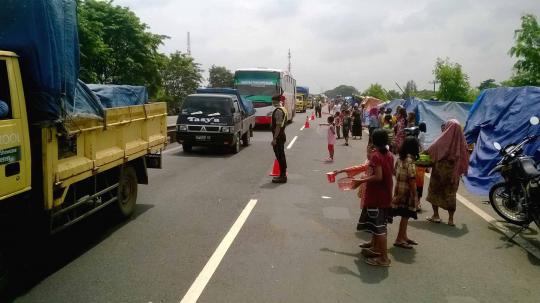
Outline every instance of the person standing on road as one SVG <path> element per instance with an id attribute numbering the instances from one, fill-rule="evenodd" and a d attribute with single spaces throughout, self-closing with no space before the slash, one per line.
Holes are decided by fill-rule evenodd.
<path id="1" fill-rule="evenodd" d="M 428 193 L 426 200 L 432 204 L 434 214 L 426 220 L 435 223 L 441 223 L 438 209 L 443 208 L 449 212 L 448 226 L 455 226 L 454 219 L 454 215 L 456 208 L 456 196 L 460 180 L 460 176 L 467 173 L 469 156 L 466 141 L 458 120 L 452 119 L 445 123 L 443 132 L 431 145 L 427 151 L 433 164 Z"/>
<path id="2" fill-rule="evenodd" d="M 354 105 L 352 116 L 352 130 L 351 128 L 353 139 L 357 138 L 358 136 L 361 140 L 362 138 L 362 124 L 361 113 L 358 107 L 358 105 Z"/>
<path id="3" fill-rule="evenodd" d="M 398 107 L 397 116 L 397 121 L 394 127 L 394 147 L 396 151 L 399 151 L 404 140 L 406 135 L 405 133 L 405 129 L 407 125 L 407 113 L 404 107 Z"/>
<path id="4" fill-rule="evenodd" d="M 388 140 L 387 134 L 383 129 L 378 129 L 373 132 L 372 137 L 373 144 L 375 148 L 369 158 L 369 163 L 370 169 L 373 173 L 369 176 L 354 181 L 353 187 L 358 188 L 362 183 L 366 183 L 366 187 L 365 192 L 362 211 L 357 226 L 357 231 L 365 231 L 372 234 L 372 238 L 371 242 L 363 243 L 359 246 L 363 248 L 362 253 L 366 258 L 365 262 L 370 265 L 377 266 L 390 266 L 391 261 L 388 257 L 387 250 L 387 223 L 392 221 L 391 210 L 394 167 L 394 158 L 387 148 Z M 337 173 L 346 172 L 348 169 L 335 171 Z"/>
<path id="5" fill-rule="evenodd" d="M 345 146 L 348 146 L 349 136 L 350 131 L 352 124 L 352 120 L 350 116 L 350 112 L 349 110 L 345 110 L 343 113 L 342 129 L 343 135 L 345 142 Z"/>
<path id="6" fill-rule="evenodd" d="M 322 105 L 320 101 L 319 100 L 315 100 L 315 109 L 316 117 L 321 118 L 322 116 Z"/>
<path id="7" fill-rule="evenodd" d="M 334 116 L 328 116 L 327 120 L 327 124 L 318 124 L 321 125 L 325 125 L 329 126 L 327 132 L 327 146 L 329 154 L 329 158 L 325 160 L 328 162 L 333 162 L 334 160 L 334 154 L 335 148 L 334 148 L 336 141 L 336 131 L 334 121 Z"/>
<path id="8" fill-rule="evenodd" d="M 399 226 L 399 231 L 394 246 L 407 249 L 411 249 L 413 245 L 419 244 L 408 237 L 407 231 L 408 221 L 410 218 L 417 219 L 417 211 L 418 203 L 416 183 L 416 167 L 414 163 L 419 157 L 419 144 L 417 139 L 413 136 L 409 136 L 404 141 L 399 151 L 399 157 L 395 167 L 396 175 L 396 185 L 394 189 L 394 196 L 392 202 L 392 212 L 394 217 L 400 216 L 401 220 Z"/>
<path id="9" fill-rule="evenodd" d="M 284 96 L 278 95 L 273 97 L 272 98 L 272 103 L 275 108 L 272 114 L 271 128 L 273 137 L 271 144 L 273 148 L 275 155 L 280 167 L 280 176 L 274 177 L 272 180 L 273 183 L 287 183 L 287 165 L 285 153 L 285 144 L 286 140 L 285 129 L 287 117 L 286 109 L 281 105 L 281 101 Z"/>
<path id="10" fill-rule="evenodd" d="M 343 119 L 341 112 L 337 111 L 336 110 L 334 117 L 334 121 L 336 129 L 337 139 L 341 139 L 341 130 Z"/>

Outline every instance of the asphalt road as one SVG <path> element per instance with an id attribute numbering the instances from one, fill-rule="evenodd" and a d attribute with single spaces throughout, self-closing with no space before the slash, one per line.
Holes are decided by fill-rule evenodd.
<path id="1" fill-rule="evenodd" d="M 411 251 L 392 247 L 398 224 L 389 225 L 389 251 L 392 264 L 391 268 L 375 268 L 364 264 L 357 244 L 369 237 L 354 230 L 360 209 L 356 193 L 340 191 L 337 186 L 326 182 L 324 172 L 364 162 L 367 139 L 351 141 L 351 146 L 336 145 L 336 161 L 330 164 L 323 161 L 326 157 L 326 128 L 317 126 L 322 120 L 312 121 L 309 129 L 300 130 L 304 122 L 301 114 L 287 129 L 288 140 L 299 137 L 287 152 L 289 167 L 289 183 L 281 185 L 272 184 L 267 175 L 273 162 L 269 130 L 257 130 L 250 147 L 244 147 L 239 154 L 233 155 L 218 149 L 194 149 L 193 153 L 185 154 L 177 144 L 170 145 L 164 160 L 164 169 L 150 171 L 150 186 L 140 186 L 136 214 L 131 220 L 123 222 L 113 219 L 106 211 L 84 222 L 71 230 L 51 239 L 35 252 L 36 261 L 29 276 L 16 289 L 14 302 L 180 302 L 251 199 L 257 202 L 206 285 L 202 289 L 198 302 L 365 302 L 539 302 L 540 260 L 517 244 L 507 241 L 505 236 L 476 213 L 459 203 L 455 219 L 457 227 L 424 221 L 429 212 L 423 212 L 417 221 L 410 222 L 409 236 L 421 243 Z M 460 193 L 481 210 L 496 218 L 482 197 L 473 197 L 461 189 Z M 520 239 L 538 250 L 540 237 L 536 229 L 530 229 Z"/>

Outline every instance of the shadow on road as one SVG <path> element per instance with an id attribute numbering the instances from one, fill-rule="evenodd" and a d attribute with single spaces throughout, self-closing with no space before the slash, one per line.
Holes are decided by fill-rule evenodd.
<path id="1" fill-rule="evenodd" d="M 351 253 L 332 250 L 328 248 L 321 248 L 320 251 L 334 253 L 352 257 L 356 259 L 353 260 L 357 267 L 358 273 L 353 271 L 346 267 L 342 266 L 333 266 L 329 268 L 329 271 L 335 274 L 339 274 L 350 275 L 356 277 L 360 279 L 365 283 L 370 284 L 377 284 L 384 280 L 388 277 L 388 267 L 376 267 L 369 265 L 364 262 L 364 258 L 359 251 L 358 253 Z"/>
<path id="2" fill-rule="evenodd" d="M 229 149 L 224 147 L 193 147 L 193 150 L 190 152 L 185 152 L 181 150 L 177 152 L 169 154 L 172 156 L 190 158 L 229 158 L 233 156 Z"/>
<path id="3" fill-rule="evenodd" d="M 421 229 L 428 230 L 435 233 L 449 237 L 456 238 L 461 237 L 469 233 L 468 229 L 467 224 L 461 224 L 457 223 L 455 227 L 451 227 L 445 223 L 432 223 L 424 220 L 420 220 L 416 221 L 412 220 L 414 221 L 409 221 L 409 225 L 415 228 Z"/>
<path id="4" fill-rule="evenodd" d="M 127 220 L 120 220 L 109 206 L 103 210 L 73 226 L 69 229 L 56 235 L 35 241 L 30 241 L 21 249 L 14 252 L 15 258 L 12 262 L 13 266 L 8 287 L 7 300 L 8 302 L 13 299 L 24 294 L 34 287 L 46 278 L 67 265 L 93 248 L 129 222 L 138 219 L 136 218 L 155 206 L 148 204 L 137 204 L 133 216 Z"/>

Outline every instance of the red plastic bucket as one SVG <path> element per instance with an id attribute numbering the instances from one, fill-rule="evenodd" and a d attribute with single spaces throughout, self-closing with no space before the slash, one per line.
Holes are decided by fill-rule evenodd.
<path id="1" fill-rule="evenodd" d="M 336 178 L 336 174 L 333 172 L 328 172 L 327 174 L 326 172 L 327 179 L 329 183 L 335 183 Z"/>
<path id="2" fill-rule="evenodd" d="M 354 185 L 353 178 L 346 177 L 338 180 L 338 186 L 340 190 L 347 191 L 352 190 Z"/>

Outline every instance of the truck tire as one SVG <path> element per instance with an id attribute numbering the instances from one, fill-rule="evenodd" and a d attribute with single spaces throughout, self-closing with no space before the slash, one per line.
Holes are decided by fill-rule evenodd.
<path id="1" fill-rule="evenodd" d="M 232 147 L 231 150 L 232 153 L 235 154 L 239 153 L 240 149 L 240 134 L 236 134 L 234 138 L 234 142 Z"/>
<path id="2" fill-rule="evenodd" d="M 250 131 L 248 130 L 242 137 L 242 142 L 244 146 L 249 146 L 250 142 Z"/>
<path id="3" fill-rule="evenodd" d="M 127 218 L 131 216 L 134 211 L 137 198 L 137 177 L 135 169 L 131 166 L 124 166 L 121 170 L 119 180 L 119 185 L 117 195 L 117 206 L 118 214 L 123 218 Z"/>
<path id="4" fill-rule="evenodd" d="M 188 153 L 192 151 L 192 145 L 191 145 L 184 143 L 182 144 L 183 150 L 183 151 Z"/>

